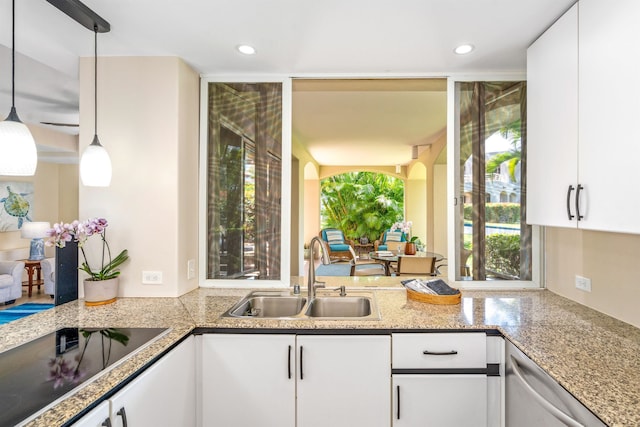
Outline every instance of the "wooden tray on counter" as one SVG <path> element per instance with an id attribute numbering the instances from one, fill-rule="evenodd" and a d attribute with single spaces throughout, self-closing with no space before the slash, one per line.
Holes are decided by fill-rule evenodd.
<path id="1" fill-rule="evenodd" d="M 461 303 L 461 293 L 453 295 L 436 295 L 420 293 L 412 290 L 408 288 L 406 288 L 407 297 L 408 299 L 430 304 L 449 305 L 453 305 Z"/>

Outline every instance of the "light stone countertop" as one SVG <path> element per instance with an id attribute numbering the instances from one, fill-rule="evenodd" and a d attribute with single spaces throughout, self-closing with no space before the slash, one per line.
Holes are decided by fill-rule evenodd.
<path id="1" fill-rule="evenodd" d="M 326 277 L 328 289 L 346 283 L 348 291 L 357 292 L 353 287 L 374 291 L 381 314 L 381 320 L 364 321 L 354 320 L 275 320 L 220 318 L 221 314 L 242 298 L 250 290 L 199 288 L 178 298 L 122 298 L 109 306 L 85 307 L 82 301 L 74 302 L 0 326 L 0 352 L 63 327 L 172 327 L 171 332 L 133 356 L 128 358 L 114 369 L 36 418 L 29 426 L 50 426 L 63 424 L 187 335 L 195 328 L 214 329 L 285 329 L 294 331 L 359 329 L 392 331 L 396 330 L 497 329 L 610 426 L 640 426 L 640 329 L 545 290 L 463 291 L 461 305 L 431 305 L 408 300 L 397 278 L 350 280 Z"/>

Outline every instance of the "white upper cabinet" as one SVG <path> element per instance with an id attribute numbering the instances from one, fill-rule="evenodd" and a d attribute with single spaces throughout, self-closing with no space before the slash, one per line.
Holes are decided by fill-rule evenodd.
<path id="1" fill-rule="evenodd" d="M 636 0 L 580 0 L 528 49 L 528 66 L 527 222 L 531 224 L 572 227 L 584 229 L 631 233 L 640 233 L 640 222 L 636 218 L 640 208 L 640 198 L 635 197 L 634 174 L 640 155 L 640 147 L 629 127 L 640 117 L 640 89 L 634 82 L 640 71 L 640 61 L 635 53 L 640 30 L 636 23 L 640 17 L 640 3 Z"/>
<path id="2" fill-rule="evenodd" d="M 640 86 L 636 82 L 640 73 L 640 60 L 637 55 L 640 36 L 640 1 L 636 0 L 579 0 L 579 111 L 580 119 L 579 134 L 580 148 L 579 152 L 580 182 L 585 188 L 585 197 L 582 201 L 584 214 L 580 227 L 585 229 L 635 233 L 640 233 L 640 200 L 635 182 L 640 161 L 640 143 L 634 129 L 640 118 Z"/>
<path id="3" fill-rule="evenodd" d="M 578 13 L 576 4 L 537 40 L 527 51 L 527 223 L 554 226 L 576 226 L 575 213 L 575 189 L 578 177 Z"/>

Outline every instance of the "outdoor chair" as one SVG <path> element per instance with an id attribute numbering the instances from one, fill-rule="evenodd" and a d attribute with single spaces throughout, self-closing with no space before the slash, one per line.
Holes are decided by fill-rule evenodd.
<path id="1" fill-rule="evenodd" d="M 404 233 L 399 230 L 390 231 L 392 230 L 387 230 L 381 234 L 380 238 L 374 242 L 374 251 L 393 250 L 389 248 L 389 243 L 394 243 L 395 249 L 397 248 L 397 243 L 407 242 Z"/>
<path id="2" fill-rule="evenodd" d="M 320 233 L 320 238 L 326 243 L 325 246 L 328 250 L 329 259 L 332 261 L 341 260 L 349 261 L 354 259 L 353 244 L 353 242 L 345 238 L 344 234 L 341 230 L 333 228 L 322 229 Z"/>
<path id="3" fill-rule="evenodd" d="M 375 261 L 367 260 L 362 262 L 351 247 L 350 249 L 353 257 L 350 262 L 351 266 L 350 271 L 350 276 L 385 276 L 385 271 L 383 265 Z"/>
<path id="4" fill-rule="evenodd" d="M 398 256 L 398 261 L 396 275 L 430 276 L 436 276 L 435 261 L 435 257 L 409 256 Z"/>

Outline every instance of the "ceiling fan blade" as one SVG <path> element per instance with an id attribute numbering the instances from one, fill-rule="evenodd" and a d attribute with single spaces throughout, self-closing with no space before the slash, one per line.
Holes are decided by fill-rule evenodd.
<path id="1" fill-rule="evenodd" d="M 41 124 L 54 126 L 71 127 L 79 127 L 79 124 L 67 123 L 46 122 L 40 122 Z"/>

